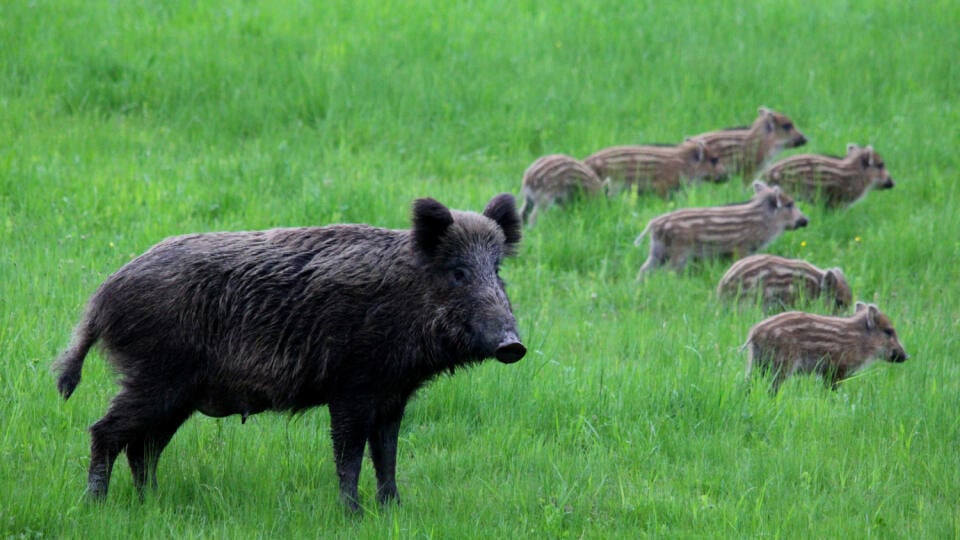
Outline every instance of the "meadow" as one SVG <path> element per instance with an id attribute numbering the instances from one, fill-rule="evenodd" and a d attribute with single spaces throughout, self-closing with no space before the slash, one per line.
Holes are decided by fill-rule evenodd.
<path id="1" fill-rule="evenodd" d="M 805 0 L 738 2 L 514 2 L 225 0 L 220 2 L 39 0 L 0 3 L 0 536 L 6 538 L 282 538 L 634 538 L 639 537 L 960 538 L 960 294 L 960 153 L 960 32 L 960 4 L 948 0 L 916 2 Z M 713 291 L 727 264 L 713 261 L 680 274 L 658 272 L 640 284 L 634 278 L 647 253 L 632 242 L 651 217 L 676 208 L 747 200 L 743 182 L 690 187 L 669 200 L 629 195 L 543 212 L 503 271 L 528 355 L 516 365 L 485 364 L 429 384 L 409 405 L 400 436 L 398 479 L 402 506 L 377 507 L 372 466 L 366 459 L 361 479 L 364 515 L 351 517 L 338 503 L 327 410 L 216 419 L 196 415 L 181 428 L 159 462 L 159 491 L 138 502 L 125 458 L 119 458 L 105 504 L 84 501 L 90 425 L 101 417 L 118 386 L 99 354 L 89 356 L 79 388 L 67 403 L 58 396 L 49 366 L 66 344 L 87 298 L 110 273 L 166 236 L 192 232 L 360 222 L 394 228 L 408 228 L 411 200 L 429 195 L 454 208 L 478 210 L 497 192 L 518 193 L 523 170 L 541 154 L 562 153 L 582 157 L 611 144 L 674 142 L 699 132 L 752 122 L 760 105 L 789 114 L 811 141 L 797 152 L 842 154 L 848 142 L 875 145 L 897 182 L 894 190 L 872 193 L 851 208 L 833 212 L 801 203 L 811 226 L 779 237 L 766 251 L 844 269 L 857 299 L 874 302 L 890 316 L 911 359 L 900 365 L 877 363 L 831 393 L 813 376 L 790 379 L 777 396 L 745 391 L 743 341 L 762 311 L 719 303 Z"/>

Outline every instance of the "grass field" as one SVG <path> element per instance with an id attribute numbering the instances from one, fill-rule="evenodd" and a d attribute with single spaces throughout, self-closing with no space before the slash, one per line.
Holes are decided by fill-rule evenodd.
<path id="1" fill-rule="evenodd" d="M 0 477 L 0 537 L 130 537 L 599 538 L 603 537 L 960 538 L 960 294 L 960 158 L 960 62 L 960 3 L 945 1 L 591 2 L 294 1 L 60 1 L 0 3 Z M 543 213 L 503 272 L 529 354 L 515 366 L 492 362 L 430 384 L 409 406 L 401 433 L 398 471 L 402 507 L 370 507 L 357 519 L 339 506 L 326 411 L 213 419 L 197 415 L 179 431 L 159 464 L 160 491 L 138 503 L 125 459 L 118 460 L 106 504 L 84 502 L 90 425 L 102 415 L 117 386 L 98 354 L 87 361 L 83 382 L 68 403 L 59 398 L 48 366 L 66 345 L 86 299 L 109 273 L 166 236 L 190 232 L 352 222 L 407 228 L 412 199 L 429 195 L 455 208 L 479 210 L 496 192 L 518 192 L 523 170 L 547 152 L 586 155 L 613 144 L 678 141 L 687 135 L 752 121 L 761 104 L 785 112 L 811 140 L 804 152 L 841 154 L 848 142 L 872 143 L 884 157 L 898 185 L 837 213 L 801 204 L 811 227 L 785 234 L 766 251 L 844 269 L 858 299 L 876 302 L 893 320 L 911 359 L 902 365 L 876 364 L 831 393 L 814 377 L 791 378 L 776 397 L 744 390 L 741 345 L 761 311 L 718 304 L 712 291 L 727 266 L 717 261 L 679 275 L 661 271 L 639 285 L 633 280 L 647 253 L 631 244 L 649 218 L 674 208 L 745 200 L 742 182 L 695 187 L 667 201 L 626 196 Z M 361 478 L 361 495 L 372 503 L 376 482 L 368 460 Z"/>

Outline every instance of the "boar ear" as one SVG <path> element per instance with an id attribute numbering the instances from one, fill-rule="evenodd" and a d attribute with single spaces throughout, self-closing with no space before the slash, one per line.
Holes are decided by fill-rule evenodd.
<path id="1" fill-rule="evenodd" d="M 771 210 L 775 210 L 783 206 L 782 197 L 782 192 L 778 186 L 773 186 L 768 189 L 768 193 L 764 197 L 764 199 Z"/>
<path id="2" fill-rule="evenodd" d="M 696 139 L 692 137 L 687 137 L 683 140 L 686 143 L 696 144 L 695 152 L 693 157 L 695 162 L 700 162 L 704 160 L 704 155 L 705 143 L 700 139 Z"/>
<path id="3" fill-rule="evenodd" d="M 821 288 L 828 290 L 836 290 L 839 279 L 840 272 L 838 268 L 831 268 L 826 270 L 823 277 L 821 281 Z"/>
<path id="4" fill-rule="evenodd" d="M 866 309 L 867 311 L 866 324 L 868 330 L 874 330 L 877 326 L 877 320 L 879 316 L 879 309 L 873 304 L 869 304 Z"/>
<path id="5" fill-rule="evenodd" d="M 857 144 L 853 143 L 848 143 L 846 149 L 846 155 L 849 156 L 854 152 L 858 150 L 859 150 L 859 146 Z"/>
<path id="6" fill-rule="evenodd" d="M 860 312 L 867 308 L 867 304 L 861 301 L 857 301 L 855 305 L 855 313 L 859 313 Z"/>
<path id="7" fill-rule="evenodd" d="M 752 184 L 753 190 L 754 188 L 754 193 L 759 193 L 764 190 L 769 189 L 769 186 L 764 182 L 760 180 L 755 180 Z"/>
<path id="8" fill-rule="evenodd" d="M 483 215 L 495 221 L 501 228 L 505 236 L 507 247 L 512 250 L 521 241 L 521 220 L 517 211 L 515 198 L 510 193 L 502 193 L 490 200 L 483 212 Z"/>
<path id="9" fill-rule="evenodd" d="M 764 125 L 766 133 L 771 133 L 775 130 L 774 116 L 773 111 L 765 107 L 759 107 L 758 111 L 760 115 L 762 115 L 764 119 Z"/>
<path id="10" fill-rule="evenodd" d="M 434 254 L 442 236 L 453 222 L 453 217 L 449 209 L 439 202 L 431 198 L 422 198 L 415 201 L 413 207 L 413 237 L 415 249 L 427 255 Z"/>

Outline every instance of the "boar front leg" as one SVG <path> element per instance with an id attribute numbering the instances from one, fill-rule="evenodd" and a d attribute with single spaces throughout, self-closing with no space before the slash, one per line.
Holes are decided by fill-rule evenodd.
<path id="1" fill-rule="evenodd" d="M 329 406 L 331 417 L 331 432 L 337 473 L 339 480 L 340 500 L 351 512 L 359 512 L 361 508 L 359 503 L 358 484 L 362 461 L 364 447 L 369 436 L 373 415 L 369 402 L 363 398 L 356 396 L 330 402 Z"/>
<path id="2" fill-rule="evenodd" d="M 396 468 L 396 459 L 399 431 L 405 404 L 400 400 L 390 400 L 390 402 L 381 406 L 374 423 L 369 438 L 371 454 L 377 477 L 377 499 L 379 503 L 384 504 L 394 499 L 399 505 L 399 497 L 395 478 Z"/>

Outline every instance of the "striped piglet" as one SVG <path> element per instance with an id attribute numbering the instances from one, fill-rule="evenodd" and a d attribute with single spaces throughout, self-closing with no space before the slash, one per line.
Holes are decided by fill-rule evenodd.
<path id="1" fill-rule="evenodd" d="M 584 163 L 594 171 L 607 187 L 608 195 L 615 195 L 626 189 L 634 189 L 639 193 L 655 193 L 665 199 L 669 194 L 680 189 L 683 181 L 692 182 L 707 180 L 718 183 L 727 181 L 727 174 L 716 152 L 701 139 L 691 138 L 678 145 L 650 145 L 616 146 L 598 151 L 584 159 Z"/>
<path id="2" fill-rule="evenodd" d="M 898 338 L 890 319 L 879 310 L 876 305 L 857 302 L 855 314 L 848 317 L 830 317 L 794 311 L 779 314 L 761 321 L 752 328 L 743 347 L 748 349 L 747 376 L 748 382 L 754 369 L 764 374 L 773 373 L 770 391 L 774 395 L 786 378 L 796 373 L 815 373 L 822 376 L 826 385 L 833 389 L 842 381 L 874 360 L 881 359 L 896 363 L 904 362 L 909 358 Z"/>
<path id="3" fill-rule="evenodd" d="M 806 261 L 765 254 L 756 254 L 737 261 L 726 271 L 717 288 L 717 296 L 735 299 L 754 301 L 759 297 L 765 310 L 781 309 L 795 304 L 802 300 L 824 299 L 830 303 L 835 311 L 839 313 L 852 305 L 852 291 L 840 268 L 821 269 Z"/>
<path id="4" fill-rule="evenodd" d="M 639 280 L 648 272 L 668 262 L 674 271 L 681 271 L 688 260 L 727 257 L 738 259 L 755 252 L 770 243 L 786 230 L 793 230 L 808 225 L 808 219 L 795 205 L 793 199 L 778 187 L 771 187 L 757 180 L 753 185 L 755 193 L 752 199 L 746 203 L 704 208 L 687 208 L 661 215 L 652 219 L 634 242 L 638 247 L 646 235 L 650 235 L 649 257 L 640 269 Z"/>
<path id="5" fill-rule="evenodd" d="M 770 184 L 782 186 L 801 199 L 813 202 L 819 199 L 829 208 L 837 208 L 850 205 L 864 197 L 872 189 L 892 189 L 895 184 L 882 158 L 871 146 L 861 147 L 850 143 L 845 158 L 814 154 L 802 154 L 790 157 L 774 164 L 762 173 L 762 177 Z"/>
<path id="6" fill-rule="evenodd" d="M 755 121 L 749 126 L 730 128 L 704 133 L 697 136 L 718 153 L 722 163 L 729 174 L 741 174 L 745 183 L 752 181 L 755 175 L 767 162 L 784 149 L 802 146 L 807 142 L 806 137 L 796 127 L 794 123 L 788 116 L 766 108 L 760 107 Z"/>
<path id="7" fill-rule="evenodd" d="M 522 206 L 520 210 L 522 222 L 530 226 L 534 224 L 538 210 L 547 208 L 555 204 L 563 206 L 578 196 L 592 197 L 602 192 L 602 183 L 593 170 L 571 156 L 560 154 L 554 154 L 541 157 L 533 162 L 526 170 L 523 176 L 521 191 Z"/>

